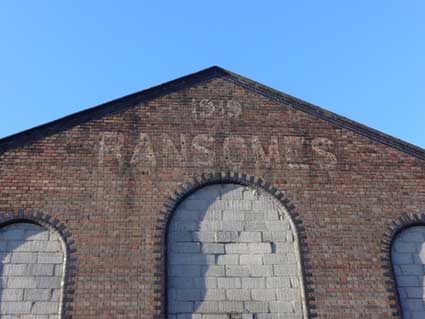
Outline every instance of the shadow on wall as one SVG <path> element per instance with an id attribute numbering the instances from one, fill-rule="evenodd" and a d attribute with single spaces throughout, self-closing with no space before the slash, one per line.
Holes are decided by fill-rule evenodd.
<path id="1" fill-rule="evenodd" d="M 59 318 L 64 256 L 62 249 L 62 244 L 57 235 L 38 225 L 30 223 L 16 223 L 0 228 L 0 272 L 1 276 L 0 297 L 0 310 L 1 318 L 7 319 L 26 318 L 40 319 L 49 318 Z"/>
<path id="2" fill-rule="evenodd" d="M 286 211 L 278 201 L 268 194 L 260 192 L 252 188 L 234 184 L 218 184 L 205 187 L 195 192 L 180 204 L 173 215 L 168 231 L 168 314 L 170 319 L 179 319 L 208 317 L 216 319 L 239 318 L 277 319 L 282 314 L 291 319 L 303 318 L 303 299 L 301 285 L 301 275 L 294 233 Z"/>
<path id="3" fill-rule="evenodd" d="M 403 313 L 403 319 L 421 319 L 425 318 L 425 226 L 415 226 L 403 230 L 395 239 L 392 245 L 392 249 L 391 253 L 397 288 Z"/>

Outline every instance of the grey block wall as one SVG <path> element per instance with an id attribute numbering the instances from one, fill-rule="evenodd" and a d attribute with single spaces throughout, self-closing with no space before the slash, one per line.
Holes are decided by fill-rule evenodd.
<path id="1" fill-rule="evenodd" d="M 16 223 L 0 229 L 0 272 L 1 276 L 0 291 L 0 313 L 2 319 L 59 319 L 60 303 L 63 277 L 64 257 L 61 240 L 56 234 L 43 227 L 28 223 Z"/>
<path id="2" fill-rule="evenodd" d="M 416 226 L 408 228 L 400 233 L 395 239 L 392 246 L 392 262 L 396 278 L 396 282 L 403 313 L 403 319 L 421 319 L 425 318 L 425 233 L 425 226 Z"/>
<path id="3" fill-rule="evenodd" d="M 279 318 L 298 319 L 303 318 L 303 298 L 299 263 L 294 233 L 284 208 L 277 200 L 265 193 L 260 193 L 252 188 L 231 184 L 206 186 L 191 195 L 179 205 L 170 223 L 168 239 L 168 314 L 170 319 L 184 319 L 188 318 L 209 319 L 243 318 L 272 319 Z"/>

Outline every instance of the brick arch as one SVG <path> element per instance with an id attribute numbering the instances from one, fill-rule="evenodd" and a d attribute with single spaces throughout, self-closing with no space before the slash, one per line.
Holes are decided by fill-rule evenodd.
<path id="1" fill-rule="evenodd" d="M 63 266 L 63 279 L 62 296 L 60 302 L 60 309 L 59 318 L 66 319 L 72 319 L 73 300 L 76 270 L 76 259 L 75 254 L 76 252 L 75 243 L 70 232 L 69 232 L 64 224 L 54 217 L 43 212 L 39 212 L 19 210 L 18 212 L 0 212 L 0 229 L 4 227 L 20 223 L 34 224 L 45 228 L 50 231 L 56 233 L 61 243 L 64 255 Z"/>
<path id="2" fill-rule="evenodd" d="M 398 234 L 399 234 L 404 230 L 416 226 L 425 226 L 425 212 L 420 214 L 406 214 L 392 222 L 385 232 L 381 244 L 380 253 L 381 251 L 381 265 L 383 270 L 383 274 L 386 279 L 385 283 L 393 318 L 402 318 L 402 312 L 399 294 L 397 288 L 394 270 L 393 267 L 391 252 L 392 245 Z"/>
<path id="3" fill-rule="evenodd" d="M 303 307 L 306 318 L 311 318 L 316 317 L 315 311 L 313 281 L 310 270 L 311 268 L 308 256 L 308 250 L 306 239 L 305 229 L 299 215 L 296 211 L 295 207 L 280 190 L 260 178 L 241 173 L 227 172 L 214 172 L 216 173 L 204 174 L 193 178 L 189 181 L 180 185 L 174 193 L 168 197 L 161 210 L 156 224 L 155 243 L 156 262 L 159 272 L 155 274 L 155 312 L 156 310 L 155 318 L 162 319 L 167 315 L 167 243 L 168 227 L 174 212 L 180 203 L 190 195 L 202 188 L 209 185 L 222 184 L 236 184 L 264 191 L 273 196 L 286 209 L 287 217 L 292 225 L 294 230 L 295 241 L 297 242 L 297 252 L 300 263 L 301 285 L 302 293 L 304 297 L 304 302 Z"/>

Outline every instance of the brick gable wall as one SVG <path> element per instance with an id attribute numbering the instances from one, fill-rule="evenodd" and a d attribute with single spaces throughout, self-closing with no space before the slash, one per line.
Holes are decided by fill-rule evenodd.
<path id="1" fill-rule="evenodd" d="M 32 144 L 9 150 L 0 156 L 0 212 L 41 210 L 62 222 L 71 233 L 75 242 L 76 272 L 73 296 L 66 314 L 75 319 L 157 318 L 164 309 L 164 271 L 165 247 L 162 237 L 165 231 L 161 225 L 160 212 L 169 197 L 183 184 L 195 177 L 214 172 L 234 172 L 262 178 L 284 194 L 302 223 L 305 237 L 302 253 L 306 267 L 306 298 L 311 318 L 398 318 L 396 296 L 381 261 L 381 243 L 390 224 L 406 214 L 425 213 L 425 173 L 423 161 L 330 124 L 287 106 L 278 104 L 222 79 L 215 79 L 205 83 L 157 98 L 122 112 L 86 123 L 42 139 Z"/>

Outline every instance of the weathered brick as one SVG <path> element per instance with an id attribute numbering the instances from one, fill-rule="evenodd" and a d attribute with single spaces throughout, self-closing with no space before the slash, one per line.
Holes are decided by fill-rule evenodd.
<path id="1" fill-rule="evenodd" d="M 242 239 L 240 232 L 263 232 L 263 240 L 276 243 L 293 243 L 296 235 L 301 239 L 296 245 L 273 246 L 284 253 L 300 251 L 310 278 L 306 279 L 307 300 L 313 300 L 312 318 L 391 318 L 397 311 L 397 300 L 393 288 L 389 261 L 396 265 L 423 265 L 425 258 L 423 249 L 409 245 L 394 246 L 393 253 L 405 247 L 412 252 L 405 255 L 390 254 L 391 235 L 411 224 L 420 225 L 425 206 L 424 151 L 294 99 L 214 68 L 197 75 L 116 101 L 91 111 L 0 141 L 0 209 L 6 225 L 14 221 L 11 214 L 22 209 L 25 213 L 41 211 L 44 221 L 69 236 L 70 284 L 66 283 L 66 318 L 155 318 L 165 308 L 162 287 L 173 270 L 164 271 L 165 262 L 170 260 L 165 246 L 166 230 L 175 232 L 168 217 L 187 207 L 194 218 L 178 224 L 182 234 L 175 242 L 216 243 L 216 232 L 238 231 L 236 243 Z M 61 264 L 61 258 L 32 252 L 6 254 L 0 253 L 2 263 Z M 229 220 L 225 223 L 201 223 L 197 216 L 199 209 L 209 221 L 216 222 L 221 210 L 240 212 L 255 209 L 264 214 L 264 221 Z M 297 273 L 288 273 L 290 286 L 299 286 L 300 261 L 293 257 L 271 260 L 263 256 L 266 265 L 276 265 L 273 276 L 285 277 L 288 264 L 294 265 Z M 224 267 L 207 271 L 212 265 L 196 268 L 186 265 L 184 281 L 202 287 L 197 279 L 207 273 L 224 275 Z M 416 284 L 424 283 L 405 277 L 400 295 L 420 299 Z M 47 240 L 45 235 L 15 231 L 16 237 L 9 237 L 15 246 L 23 235 L 38 241 Z M 281 287 L 281 297 L 298 311 L 299 295 L 295 301 L 284 293 L 294 288 Z M 403 275 L 412 269 L 421 278 L 417 267 L 394 267 L 398 274 Z M 420 237 L 415 232 L 405 237 L 406 243 L 420 243 Z M 256 313 L 256 319 L 276 319 L 275 314 Z M 285 313 L 285 319 L 301 318 L 301 313 Z M 184 312 L 169 319 L 188 319 L 190 312 Z M 407 318 L 423 318 L 423 314 L 412 310 Z M 289 211 L 271 195 L 276 190 Z M 266 278 L 239 278 L 243 284 Z M 224 319 L 223 317 L 204 318 L 200 315 L 189 319 Z M 40 248 L 39 244 L 24 244 L 32 249 Z M 16 319 L 14 313 L 1 318 Z M 13 245 L 2 243 L 3 250 Z M 232 180 L 249 186 L 232 184 Z"/>

